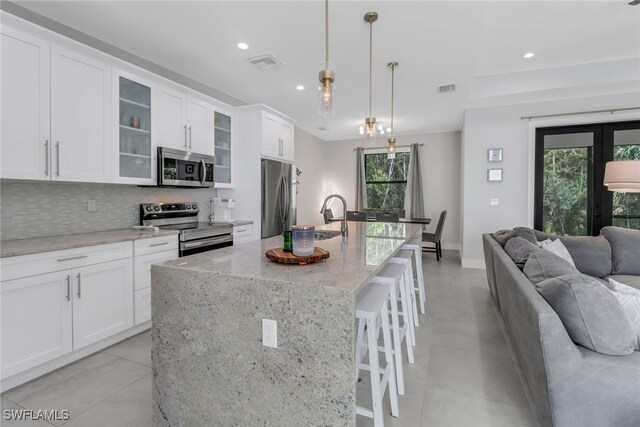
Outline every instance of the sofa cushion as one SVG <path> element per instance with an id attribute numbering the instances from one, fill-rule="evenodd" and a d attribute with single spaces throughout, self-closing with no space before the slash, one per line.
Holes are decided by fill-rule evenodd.
<path id="1" fill-rule="evenodd" d="M 541 250 L 538 246 L 521 237 L 511 237 L 506 243 L 504 247 L 505 252 L 506 252 L 518 267 L 522 270 L 525 264 L 531 253 Z"/>
<path id="2" fill-rule="evenodd" d="M 523 270 L 524 273 L 531 282 L 535 284 L 548 279 L 564 275 L 579 273 L 577 269 L 561 258 L 549 251 L 541 250 L 531 254 L 525 264 Z"/>
<path id="3" fill-rule="evenodd" d="M 513 230 L 501 230 L 492 234 L 492 237 L 503 247 L 504 247 L 506 243 L 513 235 Z"/>
<path id="4" fill-rule="evenodd" d="M 537 244 L 537 240 L 535 235 L 532 229 L 527 227 L 515 227 L 513 230 L 513 237 L 521 237 L 527 240 L 533 244 Z"/>
<path id="5" fill-rule="evenodd" d="M 549 279 L 535 285 L 539 292 L 560 317 L 569 335 L 574 342 L 584 347 L 602 354 L 617 355 L 627 355 L 632 353 L 638 344 L 634 327 L 622 307 L 612 292 L 595 279 L 583 274 L 570 274 Z"/>
<path id="6" fill-rule="evenodd" d="M 612 256 L 612 274 L 640 275 L 640 230 L 634 230 L 611 226 L 608 226 L 601 229 L 600 233 L 610 244 Z"/>
<path id="7" fill-rule="evenodd" d="M 566 261 L 574 267 L 575 267 L 575 263 L 572 258 L 570 254 L 560 239 L 552 240 L 547 238 L 547 240 L 538 243 L 543 250 L 547 250 L 557 255 Z"/>
<path id="8" fill-rule="evenodd" d="M 636 289 L 640 289 L 640 276 L 634 275 L 612 275 L 608 277 L 608 279 L 612 279 L 618 282 L 634 288 Z"/>
<path id="9" fill-rule="evenodd" d="M 637 344 L 635 350 L 639 350 L 640 340 L 640 290 L 631 287 L 611 279 L 609 279 L 612 289 L 613 287 L 612 293 L 622 306 L 627 316 L 633 325 L 636 332 Z"/>
<path id="10" fill-rule="evenodd" d="M 608 241 L 603 236 L 561 236 L 560 239 L 571 255 L 577 269 L 581 272 L 588 275 L 601 278 L 605 277 L 611 274 L 611 248 Z"/>
<path id="11" fill-rule="evenodd" d="M 534 229 L 532 229 L 533 232 L 536 238 L 539 242 L 547 240 L 555 240 L 559 237 L 558 236 L 550 234 L 545 233 L 545 232 Z"/>

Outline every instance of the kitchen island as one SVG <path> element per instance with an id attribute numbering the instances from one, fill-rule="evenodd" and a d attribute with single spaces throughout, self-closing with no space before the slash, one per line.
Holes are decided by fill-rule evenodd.
<path id="1" fill-rule="evenodd" d="M 153 398 L 155 426 L 269 425 L 280 426 L 321 425 L 355 425 L 355 302 L 357 294 L 386 262 L 408 241 L 420 241 L 422 226 L 414 224 L 349 222 L 349 235 L 316 241 L 316 245 L 330 252 L 330 258 L 323 262 L 303 266 L 276 264 L 265 257 L 266 250 L 282 246 L 282 237 L 276 237 L 185 257 L 152 267 L 152 354 L 154 379 Z M 262 341 L 262 319 L 277 320 L 277 348 L 264 347 Z M 317 230 L 340 230 L 340 223 L 319 226 Z"/>

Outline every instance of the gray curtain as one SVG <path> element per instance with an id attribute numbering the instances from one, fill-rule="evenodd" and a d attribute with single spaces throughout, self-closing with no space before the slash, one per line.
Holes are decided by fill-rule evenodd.
<path id="1" fill-rule="evenodd" d="M 356 151 L 356 158 L 357 162 L 356 169 L 356 202 L 355 209 L 359 211 L 368 207 L 367 201 L 366 182 L 365 176 L 364 153 L 363 148 L 359 147 Z"/>
<path id="2" fill-rule="evenodd" d="M 419 147 L 417 143 L 413 143 L 410 148 L 410 159 L 405 196 L 404 206 L 407 217 L 416 218 L 421 218 L 425 217 L 423 193 L 422 178 L 419 154 Z"/>

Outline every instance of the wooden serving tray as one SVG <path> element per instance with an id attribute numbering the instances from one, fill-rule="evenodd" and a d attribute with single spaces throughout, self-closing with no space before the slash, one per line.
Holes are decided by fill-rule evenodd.
<path id="1" fill-rule="evenodd" d="M 314 263 L 329 258 L 329 252 L 315 246 L 313 255 L 307 256 L 297 256 L 290 252 L 284 252 L 283 248 L 279 248 L 268 250 L 265 254 L 267 258 L 274 262 L 286 264 L 290 264 L 305 265 L 309 263 Z"/>

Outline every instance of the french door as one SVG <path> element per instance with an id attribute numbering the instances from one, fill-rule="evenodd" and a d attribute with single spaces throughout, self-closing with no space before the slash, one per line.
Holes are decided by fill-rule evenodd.
<path id="1" fill-rule="evenodd" d="M 614 160 L 640 160 L 640 121 L 539 128 L 536 131 L 534 215 L 534 227 L 548 233 L 560 235 L 598 235 L 601 228 L 608 225 L 613 225 L 627 228 L 640 229 L 640 193 L 611 193 L 603 184 L 605 166 L 606 162 Z"/>

